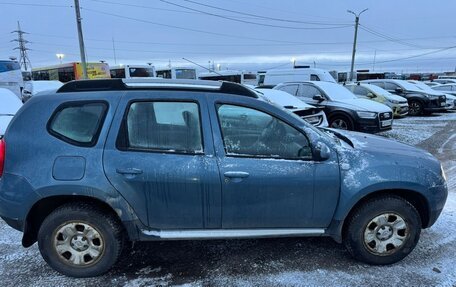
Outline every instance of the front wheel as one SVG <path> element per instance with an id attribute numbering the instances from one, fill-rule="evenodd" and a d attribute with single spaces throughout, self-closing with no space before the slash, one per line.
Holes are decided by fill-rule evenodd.
<path id="1" fill-rule="evenodd" d="M 423 114 L 423 106 L 420 102 L 416 101 L 411 101 L 409 104 L 409 115 L 413 116 L 417 116 Z"/>
<path id="2" fill-rule="evenodd" d="M 38 243 L 39 249 L 45 261 L 55 270 L 65 275 L 73 277 L 89 277 L 101 275 L 106 272 L 114 265 L 121 253 L 124 243 L 124 235 L 120 224 L 114 216 L 101 211 L 93 206 L 83 203 L 77 203 L 64 205 L 58 208 L 46 217 L 38 232 Z"/>
<path id="3" fill-rule="evenodd" d="M 421 219 L 416 209 L 407 201 L 400 197 L 389 195 L 371 199 L 356 209 L 348 220 L 344 233 L 344 242 L 347 249 L 352 256 L 356 259 L 369 264 L 380 265 L 393 264 L 405 258 L 415 247 L 419 239 L 421 230 Z"/>
<path id="4" fill-rule="evenodd" d="M 352 120 L 348 117 L 344 115 L 335 115 L 330 118 L 330 122 L 329 125 L 331 128 L 347 130 L 354 130 L 354 125 Z"/>

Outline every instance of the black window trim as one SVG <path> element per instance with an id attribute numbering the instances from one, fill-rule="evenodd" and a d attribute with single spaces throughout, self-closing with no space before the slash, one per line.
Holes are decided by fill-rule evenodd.
<path id="1" fill-rule="evenodd" d="M 61 104 L 55 109 L 47 123 L 46 128 L 49 134 L 62 141 L 75 146 L 82 147 L 94 147 L 97 143 L 106 118 L 107 112 L 109 108 L 109 102 L 102 100 L 82 100 L 80 101 L 73 101 L 65 102 Z M 90 142 L 80 142 L 67 137 L 51 129 L 52 124 L 53 124 L 56 117 L 60 112 L 66 108 L 71 107 L 75 107 L 87 105 L 88 104 L 101 104 L 103 107 L 98 123 L 98 126 L 96 131 Z"/>
<path id="2" fill-rule="evenodd" d="M 312 143 L 306 133 L 302 129 L 297 127 L 282 117 L 274 114 L 274 115 L 269 112 L 259 108 L 250 106 L 248 104 L 226 101 L 219 100 L 214 103 L 214 107 L 216 112 L 218 127 L 221 136 L 223 147 L 225 157 L 241 158 L 264 159 L 288 160 L 297 161 L 304 161 L 306 162 L 315 161 L 313 148 Z M 304 136 L 307 140 L 309 144 L 311 151 L 311 158 L 288 158 L 284 157 L 262 156 L 258 155 L 236 154 L 231 154 L 227 152 L 226 148 L 219 115 L 218 110 L 219 106 L 223 105 L 229 105 L 242 107 L 251 109 L 256 110 L 260 112 L 265 113 L 272 117 L 280 120 L 287 124 L 296 130 Z"/>
<path id="3" fill-rule="evenodd" d="M 201 106 L 198 100 L 194 99 L 170 98 L 149 98 L 147 99 L 133 99 L 129 100 L 124 111 L 119 129 L 116 140 L 116 148 L 121 151 L 128 152 L 135 152 L 158 153 L 174 154 L 183 155 L 206 155 L 205 142 L 205 138 L 203 132 L 203 122 L 201 112 Z M 168 102 L 191 103 L 195 103 L 198 107 L 198 112 L 200 124 L 200 128 L 201 142 L 202 152 L 192 152 L 177 150 L 172 151 L 168 149 L 148 148 L 136 148 L 128 146 L 128 127 L 127 123 L 128 115 L 131 105 L 140 102 Z"/>

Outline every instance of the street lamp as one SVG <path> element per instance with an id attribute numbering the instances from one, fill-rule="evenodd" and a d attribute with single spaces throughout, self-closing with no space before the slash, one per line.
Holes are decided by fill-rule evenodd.
<path id="1" fill-rule="evenodd" d="M 350 83 L 353 79 L 354 69 L 355 53 L 356 51 L 357 35 L 359 22 L 359 18 L 361 14 L 368 10 L 367 8 L 357 14 L 354 12 L 350 10 L 347 10 L 348 13 L 355 15 L 355 30 L 353 47 L 352 54 L 351 64 L 350 77 L 349 76 Z"/>
<path id="2" fill-rule="evenodd" d="M 57 53 L 56 56 L 60 61 L 60 64 L 62 64 L 62 61 L 65 55 L 62 53 Z"/>

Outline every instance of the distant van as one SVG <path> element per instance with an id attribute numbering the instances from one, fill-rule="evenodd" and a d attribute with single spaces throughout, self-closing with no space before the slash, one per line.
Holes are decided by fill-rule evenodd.
<path id="1" fill-rule="evenodd" d="M 265 86 L 276 85 L 285 82 L 313 81 L 317 81 L 336 82 L 335 80 L 328 71 L 322 69 L 310 68 L 294 68 L 290 69 L 275 69 L 264 72 L 259 73 L 259 79 L 258 86 Z"/>

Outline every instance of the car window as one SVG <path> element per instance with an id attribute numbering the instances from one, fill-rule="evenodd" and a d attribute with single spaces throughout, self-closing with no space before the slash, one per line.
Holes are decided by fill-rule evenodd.
<path id="1" fill-rule="evenodd" d="M 47 129 L 50 133 L 58 138 L 71 144 L 83 146 L 92 146 L 95 144 L 103 122 L 107 108 L 107 103 L 70 103 L 58 108 L 51 119 Z"/>
<path id="2" fill-rule="evenodd" d="M 368 96 L 366 95 L 370 92 L 367 89 L 361 86 L 357 85 L 354 86 L 353 85 L 351 90 L 354 94 L 364 96 Z"/>
<path id="3" fill-rule="evenodd" d="M 306 84 L 302 85 L 301 84 L 301 88 L 299 92 L 298 97 L 302 97 L 313 98 L 313 96 L 322 94 L 320 90 L 315 87 L 311 85 L 304 85 Z"/>
<path id="4" fill-rule="evenodd" d="M 175 152 L 184 153 L 198 153 L 203 152 L 201 127 L 198 104 L 193 102 L 178 102 L 152 101 L 150 102 L 135 102 L 130 105 L 126 119 L 127 137 L 126 143 L 128 149 Z"/>
<path id="5" fill-rule="evenodd" d="M 285 85 L 278 88 L 280 90 L 288 93 L 296 97 L 299 86 L 298 84 L 291 84 L 289 85 Z"/>
<path id="6" fill-rule="evenodd" d="M 385 85 L 384 82 L 370 82 L 368 83 L 379 87 L 385 89 Z"/>
<path id="7" fill-rule="evenodd" d="M 266 113 L 250 108 L 239 106 L 225 104 L 217 106 L 217 110 L 222 134 L 225 151 L 227 155 L 254 157 L 293 159 L 311 159 L 312 157 L 310 146 L 307 137 L 299 131 L 285 122 Z"/>
<path id="8" fill-rule="evenodd" d="M 310 79 L 312 81 L 320 81 L 320 78 L 317 76 L 319 75 L 311 74 Z"/>
<path id="9" fill-rule="evenodd" d="M 388 82 L 385 82 L 385 88 L 383 89 L 391 91 L 393 90 L 393 91 L 397 88 L 399 88 L 399 85 L 392 83 Z"/>

